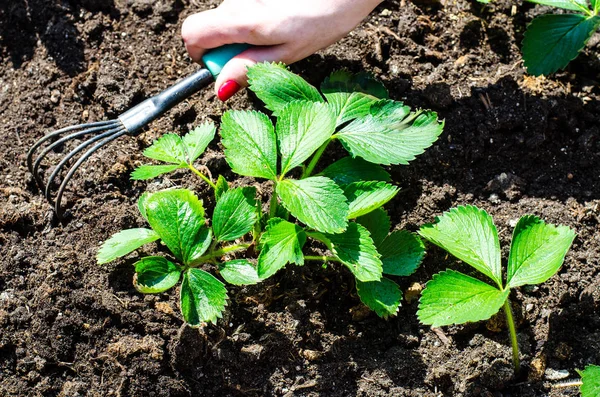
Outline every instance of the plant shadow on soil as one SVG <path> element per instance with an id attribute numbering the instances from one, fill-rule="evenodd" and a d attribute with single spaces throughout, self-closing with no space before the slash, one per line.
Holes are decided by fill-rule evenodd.
<path id="1" fill-rule="evenodd" d="M 376 382 L 385 378 L 384 389 L 417 386 L 422 383 L 426 372 L 425 365 L 414 349 L 418 343 L 416 336 L 418 326 L 411 322 L 382 322 L 370 315 L 357 323 L 346 314 L 350 312 L 347 296 L 352 294 L 351 303 L 357 303 L 357 297 L 351 292 L 352 278 L 339 269 L 322 269 L 306 265 L 283 270 L 276 278 L 258 286 L 242 287 L 229 287 L 230 302 L 227 311 L 237 313 L 234 319 L 227 312 L 217 325 L 196 329 L 182 325 L 164 353 L 162 366 L 174 377 L 184 381 L 189 392 L 214 389 L 214 394 L 239 395 L 289 394 L 314 391 L 335 395 L 357 395 L 360 382 Z M 133 275 L 130 261 L 115 266 L 108 276 L 113 295 L 134 300 L 138 293 L 132 288 L 130 280 Z M 112 326 L 130 328 L 134 325 L 136 333 L 145 334 L 144 321 L 129 321 L 126 308 L 117 308 L 117 313 L 110 314 Z M 280 382 L 283 377 L 295 379 L 294 383 L 282 390 Z M 132 388 L 140 387 L 143 379 L 130 379 Z M 318 295 L 314 300 L 303 298 Z M 304 280 L 304 284 L 298 285 L 298 279 Z M 261 368 L 258 372 L 248 368 Z M 144 304 L 152 305 L 146 298 Z M 363 374 L 367 371 L 373 379 Z"/>
<path id="2" fill-rule="evenodd" d="M 55 0 L 8 0 L 0 2 L 0 54 L 7 53 L 10 57 L 14 68 L 19 68 L 26 62 L 32 59 L 39 40 L 48 52 L 48 55 L 54 59 L 57 67 L 72 77 L 84 71 L 84 44 L 72 19 L 64 11 L 65 5 Z M 115 17 L 119 15 L 113 0 L 87 0 L 82 2 L 71 11 L 73 15 L 78 15 L 80 10 L 99 11 L 111 14 Z M 101 30 L 97 32 L 89 32 L 91 36 L 101 38 Z"/>

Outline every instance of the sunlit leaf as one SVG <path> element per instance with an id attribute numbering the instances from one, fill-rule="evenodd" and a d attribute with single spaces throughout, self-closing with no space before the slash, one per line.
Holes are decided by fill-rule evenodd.
<path id="1" fill-rule="evenodd" d="M 427 284 L 421 295 L 417 316 L 422 323 L 436 327 L 447 325 L 486 320 L 498 312 L 508 297 L 510 290 L 501 290 L 474 278 L 452 270 L 448 270 L 435 275 Z"/>
<path id="2" fill-rule="evenodd" d="M 105 264 L 130 253 L 142 246 L 148 243 L 158 240 L 159 236 L 155 231 L 144 228 L 134 228 L 120 231 L 104 242 L 100 248 L 97 255 L 97 264 Z"/>
<path id="3" fill-rule="evenodd" d="M 276 191 L 284 207 L 294 216 L 306 225 L 319 231 L 331 233 L 338 233 L 344 231 L 347 225 L 348 204 L 342 190 L 330 179 L 325 177 L 317 176 L 299 180 L 292 180 L 286 179 L 277 184 Z"/>
<path id="4" fill-rule="evenodd" d="M 448 211 L 440 217 L 436 217 L 436 223 L 422 226 L 419 233 L 424 238 L 444 249 L 454 256 L 470 265 L 490 278 L 500 287 L 502 287 L 502 277 L 500 245 L 496 228 L 491 217 L 488 213 L 473 206 L 459 206 Z"/>
<path id="5" fill-rule="evenodd" d="M 194 268 L 189 268 L 184 274 L 180 294 L 180 303 L 181 311 L 185 321 L 192 326 L 200 326 L 203 322 L 212 323 L 216 323 L 217 319 L 222 317 L 222 313 L 226 305 L 227 292 L 224 286 L 220 281 L 210 274 L 200 269 Z"/>
<path id="6" fill-rule="evenodd" d="M 399 308 L 402 297 L 402 293 L 396 283 L 391 280 L 384 277 L 379 281 L 366 282 L 356 281 L 357 292 L 359 297 L 364 304 L 376 313 L 379 317 L 386 318 L 396 315 Z"/>
<path id="7" fill-rule="evenodd" d="M 143 258 L 134 264 L 135 268 L 134 283 L 135 288 L 140 292 L 149 294 L 152 293 L 161 293 L 171 288 L 179 281 L 181 270 L 178 266 L 162 257 L 156 256 L 152 256 Z"/>
<path id="8" fill-rule="evenodd" d="M 537 217 L 533 216 L 523 216 L 515 228 L 508 262 L 507 277 L 507 286 L 511 288 L 528 284 L 538 284 L 544 282 L 558 271 L 575 237 L 575 232 L 566 226 L 556 226 L 547 224 Z"/>

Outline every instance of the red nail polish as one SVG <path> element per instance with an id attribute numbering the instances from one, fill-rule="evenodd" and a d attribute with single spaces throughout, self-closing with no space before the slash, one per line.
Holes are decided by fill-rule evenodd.
<path id="1" fill-rule="evenodd" d="M 241 87 L 237 82 L 233 80 L 229 80 L 222 84 L 218 91 L 217 95 L 220 100 L 222 101 L 226 101 L 230 98 L 237 92 L 239 91 Z"/>

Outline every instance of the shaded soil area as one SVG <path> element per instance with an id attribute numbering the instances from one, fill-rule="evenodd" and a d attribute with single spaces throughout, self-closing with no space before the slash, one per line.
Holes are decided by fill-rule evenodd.
<path id="1" fill-rule="evenodd" d="M 124 138 L 91 158 L 74 178 L 66 198 L 66 222 L 57 223 L 27 170 L 25 159 L 28 148 L 48 131 L 68 125 L 112 118 L 144 98 L 157 93 L 197 68 L 186 56 L 178 31 L 185 16 L 217 5 L 217 1 L 183 0 L 13 0 L 0 2 L 0 232 L 0 394 L 4 396 L 432 396 L 578 396 L 576 389 L 555 388 L 553 372 L 567 370 L 571 379 L 587 364 L 600 364 L 600 282 L 598 262 L 600 254 L 600 126 L 598 38 L 594 36 L 584 53 L 565 70 L 547 79 L 526 76 L 518 50 L 527 21 L 548 9 L 501 0 L 487 6 L 463 0 L 438 3 L 386 1 L 357 29 L 333 47 L 292 67 L 315 85 L 334 69 L 368 70 L 386 83 L 392 98 L 437 111 L 446 121 L 446 130 L 435 145 L 408 166 L 388 168 L 402 192 L 387 206 L 395 226 L 413 231 L 452 206 L 475 203 L 495 216 L 505 254 L 516 219 L 525 214 L 535 214 L 549 222 L 569 225 L 579 233 L 561 271 L 544 285 L 521 289 L 513 295 L 524 369 L 522 376 L 513 377 L 508 332 L 500 320 L 434 330 L 420 325 L 416 318 L 417 301 L 405 301 L 397 317 L 385 321 L 361 307 L 350 274 L 334 266 L 323 270 L 318 264 L 287 268 L 257 287 L 229 287 L 230 301 L 223 320 L 199 330 L 184 326 L 178 309 L 178 291 L 144 297 L 131 286 L 133 257 L 99 268 L 94 259 L 99 243 L 121 229 L 145 225 L 134 204 L 143 190 L 185 185 L 206 196 L 207 186 L 182 173 L 145 183 L 129 181 L 129 172 L 143 161 L 140 151 L 164 132 L 183 132 L 208 118 L 217 121 L 226 109 L 247 109 L 261 106 L 246 92 L 223 105 L 210 89 L 179 105 L 137 138 Z M 438 270 L 461 266 L 432 246 L 418 273 L 397 282 L 404 288 L 420 289 Z M 230 179 L 219 142 L 214 142 L 202 162 L 216 175 L 222 172 Z M 66 150 L 49 155 L 56 162 Z M 145 253 L 155 253 L 158 247 L 149 245 Z"/>

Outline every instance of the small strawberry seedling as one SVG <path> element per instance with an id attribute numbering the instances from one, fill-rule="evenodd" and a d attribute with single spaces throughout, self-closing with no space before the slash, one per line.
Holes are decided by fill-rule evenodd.
<path id="1" fill-rule="evenodd" d="M 488 319 L 503 307 L 505 312 L 510 333 L 513 350 L 513 361 L 516 373 L 520 366 L 516 329 L 509 298 L 511 289 L 525 285 L 533 285 L 543 283 L 556 273 L 561 266 L 575 236 L 575 231 L 565 226 L 556 226 L 545 223 L 537 217 L 529 215 L 521 218 L 515 227 L 506 272 L 506 281 L 503 282 L 500 245 L 496 228 L 489 214 L 473 206 L 459 206 L 436 218 L 436 223 L 422 226 L 418 234 L 471 266 L 483 275 L 489 283 L 453 270 L 447 270 L 437 274 L 427 284 L 422 294 L 417 315 L 422 323 L 435 327 L 479 321 Z"/>
<path id="2" fill-rule="evenodd" d="M 443 128 L 434 112 L 412 111 L 400 102 L 389 100 L 384 86 L 366 74 L 353 75 L 345 71 L 333 73 L 321 86 L 322 93 L 282 65 L 265 63 L 253 66 L 248 72 L 250 87 L 273 113 L 276 123 L 266 114 L 255 111 L 228 111 L 222 117 L 220 134 L 226 160 L 235 174 L 271 181 L 272 193 L 264 212 L 253 187 L 231 188 L 221 175 L 215 183 L 193 165 L 215 136 L 215 127 L 208 122 L 181 138 L 174 134 L 165 135 L 143 152 L 148 157 L 168 164 L 141 166 L 132 173 L 133 179 L 149 179 L 180 168 L 187 168 L 208 183 L 214 191 L 217 202 L 210 221 L 206 219 L 202 203 L 192 192 L 185 190 L 169 190 L 142 196 L 138 207 L 153 229 L 133 229 L 120 232 L 104 243 L 97 259 L 102 264 L 127 254 L 146 243 L 160 239 L 170 250 L 175 260 L 158 257 L 142 258 L 136 265 L 135 287 L 143 293 L 157 293 L 173 287 L 182 275 L 181 308 L 184 319 L 192 325 L 214 321 L 220 316 L 226 301 L 226 292 L 222 282 L 200 267 L 215 265 L 223 279 L 232 284 L 253 284 L 270 277 L 290 262 L 300 266 L 308 260 L 342 264 L 355 276 L 360 299 L 382 317 L 394 315 L 398 310 L 402 296 L 397 283 L 382 275 L 405 276 L 414 272 L 424 256 L 424 246 L 417 235 L 401 231 L 390 232 L 391 221 L 382 207 L 400 190 L 390 182 L 390 176 L 381 165 L 406 164 L 420 154 L 436 140 Z M 322 156 L 333 141 L 339 141 L 350 155 L 330 164 L 319 173 L 314 173 Z M 303 251 L 310 240 L 324 244 L 330 252 L 326 255 L 305 255 Z M 222 258 L 233 255 L 244 257 L 223 262 Z"/>
<path id="3" fill-rule="evenodd" d="M 524 37 L 522 51 L 525 65 L 529 73 L 533 75 L 548 75 L 566 67 L 570 61 L 577 57 L 592 35 L 600 25 L 600 17 L 598 13 L 600 9 L 600 0 L 591 0 L 590 4 L 585 0 L 528 0 L 534 3 L 561 8 L 576 13 L 554 14 L 543 15 L 535 18 L 527 27 Z"/>

